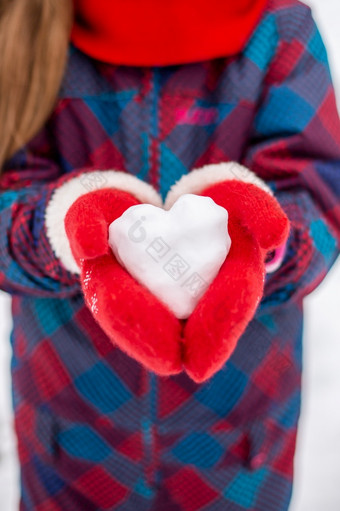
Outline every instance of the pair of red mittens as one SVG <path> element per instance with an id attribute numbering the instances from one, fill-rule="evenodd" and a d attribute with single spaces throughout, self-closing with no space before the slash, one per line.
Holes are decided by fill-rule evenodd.
<path id="1" fill-rule="evenodd" d="M 180 179 L 169 192 L 165 202 L 165 209 L 169 209 L 181 194 L 188 193 L 211 197 L 216 204 L 225 208 L 229 213 L 228 229 L 231 240 L 231 248 L 216 277 L 202 296 L 192 314 L 185 320 L 178 320 L 168 307 L 152 294 L 147 288 L 140 284 L 119 264 L 108 244 L 108 226 L 131 206 L 143 203 L 151 203 L 161 207 L 162 203 L 150 186 L 128 174 L 112 171 L 102 171 L 103 175 L 112 176 L 99 189 L 86 193 L 82 190 L 65 212 L 65 232 L 68 239 L 73 260 L 71 265 L 64 258 L 64 264 L 73 269 L 78 266 L 85 299 L 95 318 L 111 340 L 129 355 L 137 360 L 148 369 L 160 375 L 176 374 L 184 370 L 197 384 L 207 380 L 223 366 L 234 350 L 238 340 L 251 320 L 262 297 L 266 268 L 265 261 L 267 253 L 276 249 L 281 253 L 289 234 L 289 220 L 266 184 L 249 170 L 235 162 L 230 162 L 206 166 L 192 171 Z"/>

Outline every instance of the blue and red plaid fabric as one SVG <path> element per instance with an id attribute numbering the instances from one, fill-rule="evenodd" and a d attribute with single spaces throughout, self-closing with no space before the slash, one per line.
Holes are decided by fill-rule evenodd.
<path id="1" fill-rule="evenodd" d="M 92 59 L 70 44 L 68 64 L 55 109 L 41 132 L 7 162 L 1 180 L 0 287 L 12 295 L 13 327 L 11 338 L 13 349 L 12 367 L 15 420 L 21 466 L 21 511 L 223 511 L 282 511 L 288 508 L 292 489 L 293 461 L 300 404 L 302 329 L 303 323 L 302 298 L 319 284 L 339 254 L 340 226 L 340 125 L 325 47 L 309 8 L 296 0 L 271 0 L 242 54 L 192 64 L 156 67 L 115 66 Z M 84 304 L 78 278 L 64 269 L 54 255 L 46 238 L 44 211 L 53 190 L 68 176 L 96 169 L 122 169 L 150 183 L 164 195 L 180 176 L 205 164 L 234 160 L 243 163 L 268 182 L 292 221 L 288 250 L 281 268 L 267 277 L 264 298 L 228 363 L 210 381 L 196 385 L 185 373 L 165 378 L 150 373 L 116 347 L 106 337 Z M 97 184 L 84 176 L 84 186 L 91 191 Z"/>

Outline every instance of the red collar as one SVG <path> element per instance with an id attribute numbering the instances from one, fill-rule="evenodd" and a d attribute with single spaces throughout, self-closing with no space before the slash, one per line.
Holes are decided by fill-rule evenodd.
<path id="1" fill-rule="evenodd" d="M 178 64 L 193 62 L 231 55 L 241 51 L 256 25 L 267 3 L 267 0 L 74 0 L 75 14 L 71 37 L 73 44 L 93 58 L 118 65 L 155 66 Z"/>

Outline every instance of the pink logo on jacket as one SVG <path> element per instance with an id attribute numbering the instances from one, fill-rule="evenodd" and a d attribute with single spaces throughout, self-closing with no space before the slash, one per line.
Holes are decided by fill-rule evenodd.
<path id="1" fill-rule="evenodd" d="M 218 112 L 217 113 L 217 108 L 211 107 L 207 108 L 201 107 L 195 107 L 191 108 L 178 108 L 176 111 L 176 122 L 180 124 L 204 125 L 209 124 L 216 120 Z"/>

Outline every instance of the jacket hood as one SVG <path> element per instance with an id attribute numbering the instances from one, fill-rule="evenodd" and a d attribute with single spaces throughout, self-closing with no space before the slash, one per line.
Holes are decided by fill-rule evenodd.
<path id="1" fill-rule="evenodd" d="M 95 59 L 119 65 L 154 66 L 172 65 L 199 61 L 236 54 L 242 50 L 259 20 L 268 0 L 106 0 L 74 0 L 74 21 L 71 33 L 71 40 L 75 46 Z"/>

